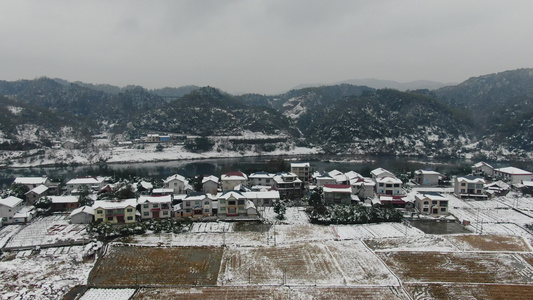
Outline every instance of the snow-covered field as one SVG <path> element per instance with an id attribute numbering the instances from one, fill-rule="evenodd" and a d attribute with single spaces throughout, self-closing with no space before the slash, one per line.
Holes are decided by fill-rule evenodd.
<path id="1" fill-rule="evenodd" d="M 86 225 L 76 224 L 70 224 L 64 215 L 54 215 L 36 219 L 29 224 L 25 226 L 15 235 L 11 238 L 5 247 L 27 247 L 53 244 L 76 241 L 81 241 L 89 239 L 89 237 L 85 229 Z"/>
<path id="2" fill-rule="evenodd" d="M 106 299 L 121 300 L 128 300 L 135 293 L 136 289 L 103 289 L 94 288 L 87 290 L 79 300 L 102 300 Z"/>
<path id="3" fill-rule="evenodd" d="M 14 252 L 6 255 L 0 263 L 0 299 L 61 299 L 70 289 L 76 285 L 82 285 L 86 284 L 89 273 L 93 266 L 93 262 L 83 262 L 82 257 L 85 250 L 83 246 L 75 246 L 71 247 L 51 248 L 35 252 L 29 251 Z"/>

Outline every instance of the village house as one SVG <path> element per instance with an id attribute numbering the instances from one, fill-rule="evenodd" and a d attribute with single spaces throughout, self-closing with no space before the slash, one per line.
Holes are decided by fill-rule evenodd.
<path id="1" fill-rule="evenodd" d="M 335 179 L 335 183 L 334 184 L 342 185 L 349 184 L 349 179 L 347 175 L 342 172 L 337 170 L 333 170 L 333 171 L 328 172 L 328 175 Z"/>
<path id="2" fill-rule="evenodd" d="M 94 217 L 96 222 L 106 222 L 115 224 L 118 223 L 132 223 L 136 222 L 136 211 L 137 199 L 128 199 L 121 201 L 95 201 L 92 207 L 94 210 Z"/>
<path id="3" fill-rule="evenodd" d="M 282 172 L 278 173 L 274 177 L 274 184 L 273 188 L 279 192 L 281 199 L 293 199 L 298 198 L 303 196 L 303 181 L 299 179 L 295 173 Z"/>
<path id="4" fill-rule="evenodd" d="M 242 193 L 238 191 L 226 191 L 217 195 L 219 206 L 219 210 L 218 215 L 220 218 L 235 217 L 249 217 L 253 218 L 257 217 L 257 210 L 253 202 L 247 199 Z"/>
<path id="5" fill-rule="evenodd" d="M 352 194 L 352 190 L 350 185 L 346 185 L 328 184 L 329 185 L 324 185 L 323 190 L 323 195 L 324 203 L 329 204 L 354 204 L 359 203 L 359 198 L 355 195 Z"/>
<path id="6" fill-rule="evenodd" d="M 80 177 L 69 180 L 66 184 L 66 189 L 67 193 L 72 194 L 78 194 L 81 187 L 86 187 L 90 191 L 100 191 L 105 185 L 105 177 Z"/>
<path id="7" fill-rule="evenodd" d="M 142 195 L 138 198 L 137 203 L 140 208 L 141 219 L 159 219 L 168 218 L 172 217 L 172 195 L 150 196 Z"/>
<path id="8" fill-rule="evenodd" d="M 34 206 L 23 206 L 13 217 L 14 224 L 15 223 L 27 223 L 31 221 L 35 216 L 36 215 L 36 211 Z"/>
<path id="9" fill-rule="evenodd" d="M 494 172 L 494 168 L 489 164 L 484 162 L 478 162 L 472 166 L 472 174 L 475 176 L 492 177 Z"/>
<path id="10" fill-rule="evenodd" d="M 439 182 L 443 175 L 438 172 L 431 170 L 416 170 L 414 173 L 414 182 L 422 186 L 435 186 L 439 185 Z"/>
<path id="11" fill-rule="evenodd" d="M 379 177 L 375 178 L 376 186 L 376 191 L 378 195 L 402 195 L 403 193 L 402 185 L 403 183 L 401 180 L 395 177 L 387 176 L 383 177 Z"/>
<path id="12" fill-rule="evenodd" d="M 462 198 L 487 198 L 487 196 L 484 192 L 484 188 L 485 180 L 479 177 L 465 176 L 456 176 L 454 184 L 454 192 L 457 197 Z"/>
<path id="13" fill-rule="evenodd" d="M 203 176 L 205 177 L 202 179 L 202 189 L 204 193 L 209 193 L 213 195 L 215 195 L 218 193 L 219 179 L 218 177 L 211 175 L 207 176 Z"/>
<path id="14" fill-rule="evenodd" d="M 29 188 L 27 190 L 31 190 L 41 185 L 49 186 L 53 184 L 47 176 L 43 176 L 41 177 L 18 177 L 14 180 L 13 184 L 20 184 L 24 185 Z"/>
<path id="15" fill-rule="evenodd" d="M 173 193 L 176 194 L 182 194 L 186 193 L 186 189 L 188 188 L 189 184 L 185 177 L 178 174 L 176 174 L 166 178 L 164 181 L 164 188 L 169 189 L 173 189 Z"/>
<path id="16" fill-rule="evenodd" d="M 309 183 L 309 179 L 311 174 L 310 171 L 310 163 L 306 162 L 295 162 L 290 164 L 291 173 L 294 173 L 304 184 L 305 185 Z"/>
<path id="17" fill-rule="evenodd" d="M 336 184 L 336 180 L 326 172 L 321 172 L 317 171 L 313 173 L 312 178 L 313 183 L 317 186 L 315 187 L 323 187 L 324 185 L 335 184 Z"/>
<path id="18" fill-rule="evenodd" d="M 376 183 L 371 179 L 369 178 L 357 177 L 350 180 L 350 185 L 352 190 L 352 194 L 356 195 L 360 198 L 372 198 L 374 197 L 375 187 Z"/>
<path id="19" fill-rule="evenodd" d="M 26 200 L 28 203 L 33 205 L 36 201 L 42 197 L 47 196 L 49 188 L 42 184 L 38 186 L 25 193 Z"/>
<path id="20" fill-rule="evenodd" d="M 170 188 L 157 188 L 152 190 L 152 195 L 155 196 L 172 195 L 174 194 L 174 189 Z M 176 194 L 179 195 L 183 195 L 181 194 Z"/>
<path id="21" fill-rule="evenodd" d="M 494 169 L 494 178 L 497 179 L 501 179 L 501 180 L 511 184 L 518 184 L 524 181 L 533 181 L 533 173 L 518 168 L 512 167 L 506 167 L 504 168 Z"/>
<path id="22" fill-rule="evenodd" d="M 240 185 L 245 186 L 249 185 L 248 184 L 248 179 L 247 175 L 239 171 L 237 172 L 230 172 L 222 175 L 220 180 L 221 184 L 222 191 L 225 191 L 234 190 L 236 186 Z"/>
<path id="23" fill-rule="evenodd" d="M 72 211 L 69 216 L 71 225 L 72 224 L 90 224 L 94 219 L 94 210 L 92 207 L 88 206 L 82 206 Z"/>
<path id="24" fill-rule="evenodd" d="M 253 202 L 256 207 L 269 207 L 273 206 L 274 202 L 278 200 L 280 200 L 280 196 L 279 191 L 272 190 L 270 191 L 263 191 L 242 192 L 243 196 L 247 199 Z"/>
<path id="25" fill-rule="evenodd" d="M 422 214 L 429 215 L 448 215 L 448 206 L 449 200 L 444 196 L 440 194 L 436 193 L 427 193 L 421 194 L 417 193 L 415 196 L 415 206 L 418 211 Z"/>
<path id="26" fill-rule="evenodd" d="M 177 217 L 186 217 L 199 218 L 212 216 L 214 214 L 212 207 L 213 202 L 216 201 L 216 196 L 210 194 L 202 193 L 190 193 L 183 199 L 181 203 L 176 206 L 175 211 Z"/>
<path id="27" fill-rule="evenodd" d="M 391 172 L 385 169 L 381 168 L 376 168 L 370 172 L 372 179 L 376 180 L 375 181 L 379 178 L 386 177 L 395 177 L 395 175 Z"/>
<path id="28" fill-rule="evenodd" d="M 275 175 L 276 174 L 265 172 L 257 172 L 250 174 L 248 177 L 250 186 L 268 186 L 270 187 L 274 185 L 274 183 L 273 179 Z"/>
<path id="29" fill-rule="evenodd" d="M 9 196 L 9 197 L 2 199 L 0 199 L 0 218 L 2 219 L 2 223 L 5 224 L 10 224 L 15 223 L 14 217 L 24 206 L 24 201 L 21 199 L 13 196 Z"/>
<path id="30" fill-rule="evenodd" d="M 79 197 L 77 196 L 67 195 L 69 196 L 48 196 L 47 198 L 51 200 L 51 211 L 54 212 L 67 211 L 71 211 L 79 207 L 80 206 L 79 201 Z"/>

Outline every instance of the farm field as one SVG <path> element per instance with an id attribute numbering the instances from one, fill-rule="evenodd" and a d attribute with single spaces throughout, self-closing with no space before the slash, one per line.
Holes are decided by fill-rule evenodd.
<path id="1" fill-rule="evenodd" d="M 405 293 L 400 289 L 393 287 L 303 287 L 278 286 L 246 286 L 248 287 L 236 289 L 235 287 L 202 287 L 180 288 L 142 288 L 131 300 L 138 300 L 159 299 L 163 300 L 178 299 L 196 299 L 200 300 L 221 299 L 266 299 L 270 300 L 301 299 L 316 299 L 320 300 L 333 299 L 343 300 L 360 299 L 378 300 L 387 299 L 393 300 L 408 299 Z"/>
<path id="2" fill-rule="evenodd" d="M 172 248 L 148 247 L 110 246 L 104 256 L 100 258 L 91 273 L 88 280 L 89 284 L 100 287 L 113 286 L 156 285 L 216 285 L 223 249 L 219 247 L 176 247 Z"/>
<path id="3" fill-rule="evenodd" d="M 530 299 L 531 295 L 533 295 L 533 285 L 513 285 L 485 284 L 454 284 L 440 283 L 438 284 L 406 284 L 404 287 L 413 299 L 495 299 L 518 300 Z"/>
<path id="4" fill-rule="evenodd" d="M 65 215 L 54 215 L 36 219 L 31 223 L 25 226 L 14 235 L 10 239 L 4 247 L 28 247 L 44 245 L 50 245 L 73 241 L 81 241 L 89 239 L 88 234 L 85 229 L 86 225 L 78 224 L 70 224 Z"/>
<path id="5" fill-rule="evenodd" d="M 381 252 L 377 253 L 400 279 L 405 283 L 419 282 L 423 283 L 450 282 L 462 283 L 507 284 L 527 284 L 533 282 L 533 267 L 521 258 L 519 254 L 502 253 L 470 252 L 415 252 L 404 251 L 400 252 Z"/>
<path id="6" fill-rule="evenodd" d="M 453 235 L 445 237 L 461 250 L 466 251 L 529 251 L 531 250 L 526 241 L 522 237 L 514 236 L 490 235 Z"/>

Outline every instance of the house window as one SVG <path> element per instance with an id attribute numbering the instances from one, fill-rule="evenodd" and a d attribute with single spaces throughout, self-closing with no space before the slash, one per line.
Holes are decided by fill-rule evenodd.
<path id="1" fill-rule="evenodd" d="M 97 220 L 95 221 L 102 222 L 103 220 L 103 218 L 97 218 Z"/>
<path id="2" fill-rule="evenodd" d="M 438 203 L 438 201 L 432 201 L 432 205 L 437 205 Z"/>
<path id="3" fill-rule="evenodd" d="M 429 208 L 425 207 L 424 209 L 423 207 L 423 212 L 429 212 Z"/>
<path id="4" fill-rule="evenodd" d="M 103 214 L 103 210 L 97 210 L 97 214 Z"/>
<path id="5" fill-rule="evenodd" d="M 168 211 L 163 211 L 162 215 L 163 214 L 164 215 L 168 215 Z"/>
<path id="6" fill-rule="evenodd" d="M 245 201 L 243 200 L 238 200 L 238 205 L 244 205 L 245 203 Z"/>
<path id="7" fill-rule="evenodd" d="M 148 209 L 149 207 L 149 205 L 148 204 L 144 204 L 143 207 L 143 208 Z"/>
<path id="8" fill-rule="evenodd" d="M 153 208 L 157 208 L 160 206 L 157 204 L 153 204 Z"/>
<path id="9" fill-rule="evenodd" d="M 128 207 L 127 212 L 131 212 L 130 213 L 133 211 L 131 210 L 133 209 L 129 208 Z"/>
<path id="10" fill-rule="evenodd" d="M 205 209 L 204 211 L 205 213 L 209 213 L 209 209 Z"/>
<path id="11" fill-rule="evenodd" d="M 461 189 L 461 193 L 465 193 L 467 191 L 465 189 Z"/>
<path id="12" fill-rule="evenodd" d="M 379 187 L 383 187 L 385 185 L 383 183 L 379 183 Z"/>
<path id="13" fill-rule="evenodd" d="M 149 212 L 145 212 L 144 211 L 143 216 L 149 216 Z"/>
<path id="14" fill-rule="evenodd" d="M 224 200 L 220 200 L 220 204 L 226 204 L 226 201 Z"/>
<path id="15" fill-rule="evenodd" d="M 466 186 L 466 183 L 462 182 L 461 185 L 462 186 Z"/>
<path id="16" fill-rule="evenodd" d="M 112 217 L 108 217 L 107 220 L 109 221 L 113 221 L 114 218 Z"/>
<path id="17" fill-rule="evenodd" d="M 195 204 L 193 205 L 198 206 L 200 205 L 200 201 L 195 201 Z"/>
<path id="18" fill-rule="evenodd" d="M 446 207 L 443 207 L 441 208 L 440 209 L 441 212 L 446 212 L 447 208 L 446 210 Z"/>
<path id="19" fill-rule="evenodd" d="M 221 207 L 220 210 L 222 211 L 226 211 L 226 207 Z"/>
<path id="20" fill-rule="evenodd" d="M 236 205 L 236 202 L 234 201 L 228 201 L 228 205 L 232 205 L 232 206 Z"/>
<path id="21" fill-rule="evenodd" d="M 209 205 L 209 201 L 205 201 L 204 204 L 205 205 Z"/>
<path id="22" fill-rule="evenodd" d="M 128 220 L 130 221 L 134 219 L 133 218 L 132 216 L 128 216 L 127 219 Z"/>
<path id="23" fill-rule="evenodd" d="M 424 205 L 429 205 L 429 201 L 424 201 Z"/>

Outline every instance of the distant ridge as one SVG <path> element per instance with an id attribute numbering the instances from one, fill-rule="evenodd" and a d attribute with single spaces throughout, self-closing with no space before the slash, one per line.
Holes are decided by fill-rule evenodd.
<path id="1" fill-rule="evenodd" d="M 389 80 L 384 80 L 368 78 L 363 79 L 354 79 L 337 82 L 329 84 L 302 84 L 295 87 L 294 89 L 300 89 L 310 87 L 316 87 L 333 85 L 342 84 L 348 84 L 360 86 L 365 86 L 377 89 L 389 88 L 394 89 L 401 91 L 424 89 L 433 90 L 441 88 L 446 86 L 455 85 L 455 83 L 443 83 L 434 81 L 424 80 L 420 80 L 402 83 L 400 82 Z"/>

